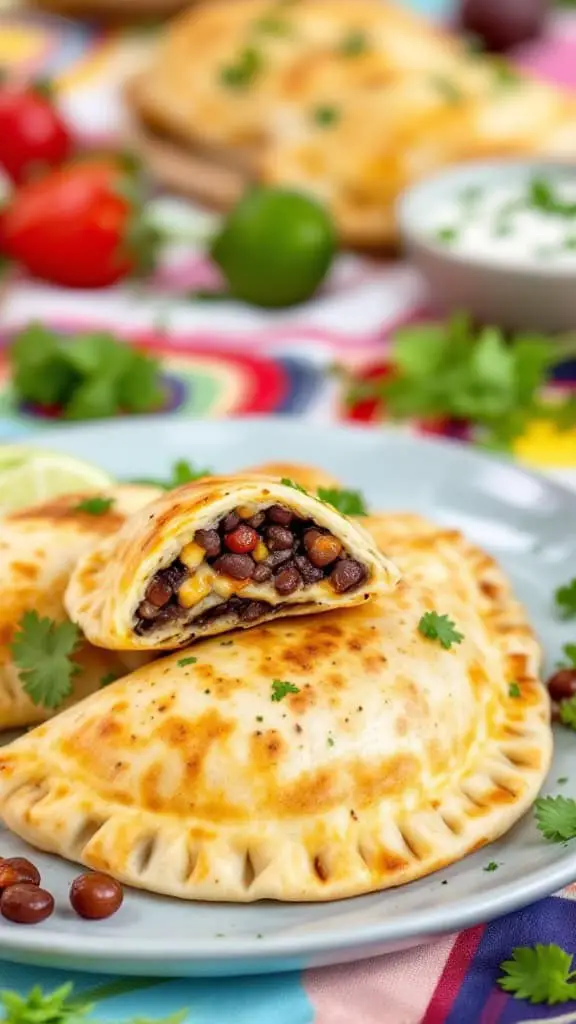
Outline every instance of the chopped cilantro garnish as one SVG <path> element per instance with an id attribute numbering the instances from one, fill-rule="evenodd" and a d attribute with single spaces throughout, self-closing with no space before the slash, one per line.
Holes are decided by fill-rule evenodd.
<path id="1" fill-rule="evenodd" d="M 120 678 L 118 674 L 114 672 L 110 672 L 101 678 L 99 682 L 100 688 L 105 687 L 116 681 Z"/>
<path id="2" fill-rule="evenodd" d="M 271 700 L 275 702 L 280 702 L 286 695 L 299 693 L 300 689 L 290 682 L 275 679 L 272 683 L 272 691 Z"/>
<path id="3" fill-rule="evenodd" d="M 521 691 L 518 683 L 514 681 L 509 684 L 508 693 L 510 698 L 517 698 L 521 697 Z"/>
<path id="4" fill-rule="evenodd" d="M 349 57 L 360 55 L 366 51 L 368 47 L 368 39 L 366 33 L 361 30 L 352 30 L 343 38 L 338 51 L 343 55 Z"/>
<path id="5" fill-rule="evenodd" d="M 559 705 L 559 713 L 562 724 L 573 730 L 576 730 L 576 695 L 568 699 L 562 700 Z"/>
<path id="6" fill-rule="evenodd" d="M 182 667 L 193 664 L 197 663 L 198 658 L 191 656 L 182 658 L 177 661 L 177 666 Z"/>
<path id="7" fill-rule="evenodd" d="M 320 105 L 312 109 L 312 118 L 318 126 L 329 127 L 337 123 L 341 116 L 341 114 L 337 107 L 328 105 Z"/>
<path id="8" fill-rule="evenodd" d="M 241 53 L 235 63 L 222 67 L 220 71 L 220 80 L 222 84 L 229 88 L 236 89 L 242 89 L 250 85 L 256 77 L 261 72 L 263 65 L 263 61 L 260 52 L 254 47 L 248 46 Z"/>
<path id="9" fill-rule="evenodd" d="M 489 873 L 493 872 L 497 870 L 499 865 L 495 862 L 491 860 L 483 869 L 484 871 Z"/>
<path id="10" fill-rule="evenodd" d="M 308 492 L 303 486 L 289 478 L 283 477 L 280 481 L 282 485 L 290 487 L 304 494 L 308 494 Z"/>
<path id="11" fill-rule="evenodd" d="M 293 31 L 293 27 L 289 21 L 272 12 L 270 12 L 260 17 L 254 24 L 255 30 L 262 33 L 277 36 L 290 36 Z"/>
<path id="12" fill-rule="evenodd" d="M 576 644 L 567 644 L 563 646 L 562 650 L 567 660 L 559 663 L 558 666 L 559 669 L 570 668 L 568 669 L 576 668 Z"/>
<path id="13" fill-rule="evenodd" d="M 576 618 L 576 576 L 569 583 L 556 589 L 554 597 L 557 609 L 564 619 Z"/>
<path id="14" fill-rule="evenodd" d="M 318 487 L 317 492 L 318 498 L 332 506 L 344 515 L 359 515 L 363 516 L 368 515 L 363 496 L 359 491 L 348 490 L 335 488 L 328 488 Z"/>
<path id="15" fill-rule="evenodd" d="M 428 639 L 438 641 L 446 650 L 450 649 L 453 644 L 460 644 L 465 637 L 456 630 L 454 622 L 451 621 L 447 615 L 441 615 L 434 611 L 424 613 L 421 618 L 418 625 L 419 632 Z"/>
<path id="16" fill-rule="evenodd" d="M 461 103 L 464 98 L 462 90 L 450 79 L 441 75 L 434 75 L 431 80 L 434 87 L 447 102 L 454 105 Z"/>
<path id="17" fill-rule="evenodd" d="M 41 618 L 36 611 L 26 611 L 18 624 L 18 629 L 10 646 L 14 661 L 18 668 L 23 688 L 34 703 L 52 709 L 59 707 L 72 692 L 73 678 L 81 669 L 71 659 L 80 641 L 80 632 L 77 626 L 68 621 L 58 624 L 49 618 Z"/>
<path id="18" fill-rule="evenodd" d="M 136 479 L 130 482 L 151 486 L 154 486 L 166 490 L 170 490 L 187 483 L 213 475 L 209 468 L 197 468 L 191 463 L 185 460 L 178 460 L 173 465 L 168 479 L 164 480 L 153 478 L 142 478 Z"/>
<path id="19" fill-rule="evenodd" d="M 328 736 L 327 740 L 327 744 L 329 747 L 333 747 L 335 742 L 332 736 Z"/>
<path id="20" fill-rule="evenodd" d="M 528 199 L 529 205 L 545 213 L 562 216 L 570 218 L 576 216 L 576 202 L 565 201 L 559 195 L 552 182 L 540 177 L 533 177 L 529 183 L 528 188 Z"/>
<path id="21" fill-rule="evenodd" d="M 559 777 L 557 780 L 557 784 L 562 785 L 566 784 L 569 780 L 568 781 L 568 777 L 564 776 L 563 777 Z"/>
<path id="22" fill-rule="evenodd" d="M 458 236 L 458 231 L 456 227 L 445 226 L 437 230 L 435 234 L 435 238 L 442 243 L 449 244 L 457 240 Z"/>
<path id="23" fill-rule="evenodd" d="M 73 509 L 73 511 L 86 513 L 90 515 L 97 516 L 103 515 L 111 509 L 115 502 L 114 498 L 104 498 L 96 496 L 81 500 Z"/>

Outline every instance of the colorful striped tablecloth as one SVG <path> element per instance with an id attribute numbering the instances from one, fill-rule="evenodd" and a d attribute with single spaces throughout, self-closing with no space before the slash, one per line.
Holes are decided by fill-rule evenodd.
<path id="1" fill-rule="evenodd" d="M 11 391 L 8 368 L 1 349 L 14 331 L 35 318 L 65 331 L 101 327 L 163 356 L 168 396 L 166 410 L 175 416 L 222 416 L 252 412 L 279 412 L 302 415 L 313 421 L 373 420 L 376 412 L 369 402 L 347 409 L 339 376 L 329 372 L 336 363 L 366 379 L 380 373 L 387 363 L 389 338 L 396 326 L 431 315 L 429 298 L 412 268 L 400 262 L 378 262 L 342 254 L 322 294 L 304 307 L 272 315 L 230 303 L 195 303 L 181 299 L 184 292 L 211 284 L 213 272 L 200 251 L 173 248 L 149 286 L 112 289 L 98 295 L 66 292 L 20 278 L 5 278 L 0 297 L 0 439 L 32 437 L 48 423 L 35 410 L 19 406 Z M 94 1017 L 105 1022 L 161 1017 L 188 1007 L 187 1024 L 515 1024 L 536 1020 L 576 1021 L 576 1002 L 549 1009 L 514 1000 L 495 986 L 499 965 L 516 945 L 555 942 L 576 954 L 576 905 L 567 891 L 496 922 L 436 941 L 420 949 L 357 964 L 296 974 L 218 981 L 165 981 L 143 993 L 128 991 L 100 1003 Z M 86 142 L 98 144 L 116 137 L 122 128 L 123 116 L 119 85 L 149 44 L 149 31 L 114 34 L 47 15 L 23 13 L 8 6 L 0 16 L 0 61 L 33 74 L 48 74 L 56 81 L 62 106 Z M 552 22 L 547 37 L 517 54 L 518 59 L 555 80 L 576 85 L 576 18 L 564 14 Z M 524 462 L 559 475 L 576 486 L 576 430 L 560 434 L 537 422 L 517 441 L 515 455 Z M 48 990 L 71 978 L 58 972 L 0 963 L 0 986 L 25 992 L 36 982 Z M 197 222 L 204 215 L 181 201 L 158 197 L 158 215 Z M 558 367 L 553 375 L 556 387 L 576 388 L 575 361 Z M 413 424 L 406 430 L 451 433 L 449 424 Z M 450 0 L 419 0 L 417 6 L 446 12 Z M 95 977 L 74 976 L 78 990 L 94 987 Z M 459 435 L 473 441 L 472 433 L 459 428 Z"/>

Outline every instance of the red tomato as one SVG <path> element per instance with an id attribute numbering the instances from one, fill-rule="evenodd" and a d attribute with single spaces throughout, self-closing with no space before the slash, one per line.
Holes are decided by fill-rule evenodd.
<path id="1" fill-rule="evenodd" d="M 126 174 L 119 161 L 109 158 L 96 158 L 66 165 L 19 189 L 4 210 L 0 231 L 0 247 L 6 256 L 20 263 L 33 275 L 62 286 L 84 288 L 108 287 L 140 268 L 149 269 L 155 234 L 141 216 L 141 208 L 120 190 L 126 183 Z"/>
<path id="2" fill-rule="evenodd" d="M 0 88 L 0 166 L 17 185 L 41 171 L 62 163 L 70 154 L 72 147 L 70 134 L 59 113 L 47 94 L 40 88 L 30 84 L 24 85 L 8 84 Z"/>

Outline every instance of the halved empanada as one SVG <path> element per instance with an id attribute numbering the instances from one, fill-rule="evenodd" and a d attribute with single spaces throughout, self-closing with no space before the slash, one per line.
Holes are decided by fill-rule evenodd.
<path id="1" fill-rule="evenodd" d="M 91 514 L 76 508 L 81 501 L 94 495 L 66 495 L 6 516 L 0 522 L 0 730 L 35 724 L 51 714 L 53 710 L 34 704 L 23 688 L 11 651 L 11 644 L 24 612 L 35 610 L 41 616 L 60 622 L 67 618 L 63 603 L 64 592 L 71 572 L 79 557 L 103 538 L 117 531 L 129 515 L 156 497 L 159 492 L 155 488 L 126 485 L 112 488 L 105 496 L 113 499 L 113 505 L 101 514 Z M 98 686 L 99 679 L 113 672 L 118 676 L 126 671 L 116 655 L 91 649 L 85 644 L 76 658 L 82 670 L 74 677 L 73 701 Z"/>
<path id="2" fill-rule="evenodd" d="M 399 578 L 395 567 L 380 553 L 364 528 L 296 485 L 250 474 L 207 478 L 169 492 L 136 516 L 111 540 L 97 547 L 78 563 L 66 591 L 66 608 L 91 643 L 111 649 L 174 649 L 198 638 L 236 628 L 245 628 L 280 615 L 299 615 L 356 605 L 393 587 Z"/>
<path id="3" fill-rule="evenodd" d="M 537 678 L 541 652 L 497 565 L 453 531 L 436 529 L 412 517 L 407 533 L 401 517 L 381 516 L 371 523 L 413 578 L 391 593 L 359 607 L 298 620 L 274 622 L 230 637 L 201 641 L 194 649 L 194 659 L 177 654 L 155 662 L 93 696 L 5 749 L 0 759 L 0 812 L 8 827 L 33 845 L 110 873 L 132 885 L 188 899 L 249 901 L 259 899 L 326 900 L 405 883 L 450 863 L 505 832 L 533 802 L 549 766 L 552 744 L 547 693 Z M 450 616 L 464 640 L 448 649 L 419 633 L 421 614 L 433 610 Z M 510 693 L 510 682 L 516 682 L 521 696 Z"/>

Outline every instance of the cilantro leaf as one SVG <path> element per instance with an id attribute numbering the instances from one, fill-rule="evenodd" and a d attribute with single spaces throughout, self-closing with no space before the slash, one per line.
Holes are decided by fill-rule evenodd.
<path id="1" fill-rule="evenodd" d="M 363 496 L 360 491 L 349 490 L 334 488 L 327 488 L 319 487 L 317 490 L 317 497 L 321 500 L 328 503 L 344 515 L 368 515 Z"/>
<path id="2" fill-rule="evenodd" d="M 11 646 L 14 661 L 20 670 L 20 677 L 24 690 L 35 704 L 54 709 L 61 705 L 71 692 L 73 677 L 80 669 L 71 659 L 80 641 L 80 632 L 77 626 L 67 620 L 59 624 L 48 618 L 41 618 L 36 611 L 28 611 L 23 614 Z"/>
<path id="3" fill-rule="evenodd" d="M 99 683 L 100 688 L 103 688 L 111 684 L 119 679 L 120 677 L 116 672 L 110 672 L 101 677 Z"/>
<path id="4" fill-rule="evenodd" d="M 340 110 L 335 106 L 325 104 L 327 105 L 320 105 L 313 108 L 311 113 L 312 119 L 316 124 L 322 127 L 329 127 L 335 124 L 340 120 L 341 114 Z"/>
<path id="5" fill-rule="evenodd" d="M 443 648 L 450 649 L 453 644 L 460 644 L 465 637 L 456 630 L 454 622 L 446 615 L 441 615 L 434 611 L 424 613 L 418 624 L 419 632 L 426 638 L 439 641 Z"/>
<path id="6" fill-rule="evenodd" d="M 158 360 L 105 332 L 89 332 L 69 337 L 63 336 L 40 324 L 32 323 L 16 336 L 9 353 L 14 391 L 20 399 L 43 407 L 58 408 L 67 419 L 85 419 L 111 416 L 123 411 L 136 413 L 156 410 L 162 405 L 163 391 L 160 382 L 160 366 Z"/>
<path id="7" fill-rule="evenodd" d="M 182 667 L 193 664 L 197 663 L 198 658 L 194 657 L 185 657 L 177 660 L 177 666 Z"/>
<path id="8" fill-rule="evenodd" d="M 220 83 L 229 88 L 241 90 L 249 86 L 261 71 L 263 67 L 263 61 L 261 53 L 254 46 L 247 46 L 240 53 L 235 63 L 222 67 L 220 71 Z"/>
<path id="9" fill-rule="evenodd" d="M 559 430 L 568 429 L 576 420 L 576 402 L 569 396 L 553 402 L 542 402 L 539 393 L 553 365 L 570 354 L 568 347 L 540 334 L 518 333 L 509 339 L 495 327 L 475 329 L 468 315 L 456 313 L 445 322 L 419 324 L 396 331 L 392 347 L 392 372 L 365 382 L 350 391 L 349 400 L 374 399 L 381 404 L 382 412 L 395 420 L 448 418 L 467 421 L 481 428 L 481 441 L 490 448 L 508 448 L 535 417 L 547 419 Z"/>
<path id="10" fill-rule="evenodd" d="M 279 481 L 282 485 L 290 487 L 304 494 L 308 494 L 308 492 L 303 486 L 289 478 L 284 477 Z"/>
<path id="11" fill-rule="evenodd" d="M 576 576 L 567 584 L 560 587 L 556 590 L 554 595 L 557 609 L 564 619 L 576 618 Z"/>
<path id="12" fill-rule="evenodd" d="M 115 499 L 111 498 L 104 498 L 96 496 L 95 497 L 83 499 L 73 509 L 73 511 L 82 512 L 86 513 L 90 515 L 99 516 L 104 514 L 110 510 L 115 503 Z"/>
<path id="13" fill-rule="evenodd" d="M 560 662 L 558 666 L 559 669 L 568 668 L 576 668 L 576 644 L 567 644 L 563 646 L 562 650 L 567 659 L 567 662 Z"/>
<path id="14" fill-rule="evenodd" d="M 40 986 L 36 985 L 24 997 L 13 991 L 0 991 L 0 1001 L 5 1012 L 2 1020 L 7 1024 L 87 1024 L 86 1018 L 94 1009 L 94 1004 L 87 1002 L 84 996 L 72 997 L 73 988 L 72 983 L 68 983 L 50 993 L 44 993 Z M 182 1010 L 165 1018 L 155 1020 L 136 1018 L 130 1024 L 182 1024 L 187 1015 L 187 1010 Z M 113 993 L 103 991 L 112 987 L 104 985 L 92 991 L 94 995 L 102 998 Z"/>
<path id="15" fill-rule="evenodd" d="M 205 477 L 209 477 L 213 475 L 212 471 L 208 468 L 197 468 L 191 463 L 185 460 L 178 460 L 173 464 L 168 479 L 164 480 L 152 478 L 141 478 L 135 479 L 129 482 L 146 485 L 153 486 L 166 490 L 170 490 L 187 483 L 196 481 Z"/>
<path id="16" fill-rule="evenodd" d="M 535 815 L 538 827 L 546 839 L 555 842 L 563 842 L 576 837 L 576 803 L 574 799 L 561 796 L 547 796 L 536 800 L 534 806 Z"/>
<path id="17" fill-rule="evenodd" d="M 561 701 L 559 707 L 559 712 L 561 723 L 571 729 L 576 730 L 576 695 L 572 697 Z"/>
<path id="18" fill-rule="evenodd" d="M 484 872 L 491 873 L 497 870 L 499 865 L 495 862 L 491 861 L 483 868 Z"/>
<path id="19" fill-rule="evenodd" d="M 526 999 L 533 1004 L 546 1004 L 551 1005 L 568 1001 L 576 998 L 576 986 L 572 981 L 576 973 L 571 970 L 573 957 L 558 946 L 553 944 L 545 945 L 537 944 L 532 947 L 516 947 L 512 952 L 512 959 L 503 962 L 500 966 L 504 974 L 497 980 L 501 988 L 519 999 Z"/>
<path id="20" fill-rule="evenodd" d="M 368 39 L 366 33 L 358 29 L 356 30 L 351 30 L 342 40 L 339 47 L 339 52 L 344 56 L 350 57 L 357 56 L 365 52 L 368 48 Z"/>
<path id="21" fill-rule="evenodd" d="M 300 689 L 290 682 L 275 679 L 272 683 L 272 691 L 271 700 L 274 702 L 280 702 L 284 697 L 290 693 L 299 693 Z"/>
<path id="22" fill-rule="evenodd" d="M 517 682 L 514 681 L 509 684 L 508 693 L 510 698 L 517 698 L 521 697 L 521 691 L 519 686 Z"/>
<path id="23" fill-rule="evenodd" d="M 85 1024 L 85 1019 L 94 1006 L 69 1002 L 73 987 L 71 982 L 63 985 L 49 994 L 44 994 L 40 986 L 35 985 L 26 996 L 21 996 L 15 992 L 4 990 L 0 992 L 0 1001 L 5 1012 L 3 1020 L 6 1024 Z"/>

